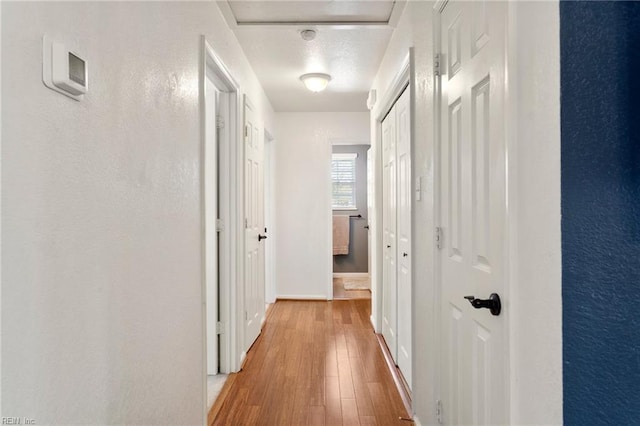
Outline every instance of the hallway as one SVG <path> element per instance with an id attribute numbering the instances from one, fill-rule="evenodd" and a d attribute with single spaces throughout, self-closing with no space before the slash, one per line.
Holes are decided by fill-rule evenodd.
<path id="1" fill-rule="evenodd" d="M 14 424 L 169 425 L 255 424 L 576 425 L 640 424 L 640 119 L 640 2 L 595 1 L 240 0 L 137 2 L 0 1 L 2 65 L 0 127 L 0 417 Z M 207 418 L 208 376 L 231 376 L 215 409 L 217 421 Z M 368 276 L 366 285 L 333 280 Z M 342 238 L 333 239 L 334 214 Z M 411 405 L 397 385 L 411 390 Z"/>
<path id="2" fill-rule="evenodd" d="M 380 425 L 411 424 L 398 418 L 408 416 L 369 321 L 370 300 L 317 301 L 277 301 L 271 309 L 261 335 L 249 352 L 243 370 L 237 374 L 214 425 L 283 425 L 287 424 L 302 425 L 376 424 Z"/>

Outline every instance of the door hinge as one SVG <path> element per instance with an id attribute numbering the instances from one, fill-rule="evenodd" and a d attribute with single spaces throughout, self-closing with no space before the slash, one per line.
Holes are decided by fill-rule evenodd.
<path id="1" fill-rule="evenodd" d="M 438 249 L 442 249 L 443 245 L 443 241 L 444 237 L 443 235 L 443 231 L 441 227 L 436 227 L 435 230 L 435 236 L 436 246 Z"/>
<path id="2" fill-rule="evenodd" d="M 217 219 L 216 222 L 216 231 L 219 232 L 224 231 L 224 224 L 222 220 L 223 219 Z"/>
<path id="3" fill-rule="evenodd" d="M 225 124 L 224 116 L 218 115 L 216 117 L 216 126 L 219 130 L 220 129 L 224 128 Z"/>
<path id="4" fill-rule="evenodd" d="M 436 403 L 436 418 L 438 423 L 441 424 L 443 423 L 443 413 L 442 402 L 441 400 L 437 400 Z"/>
<path id="5" fill-rule="evenodd" d="M 248 313 L 249 312 L 245 311 L 245 321 L 249 320 L 248 319 Z"/>
<path id="6" fill-rule="evenodd" d="M 249 125 L 245 125 L 245 127 L 244 136 L 247 137 L 249 136 Z"/>
<path id="7" fill-rule="evenodd" d="M 217 321 L 217 334 L 225 334 L 225 325 L 224 323 L 219 321 L 218 323 Z"/>
<path id="8" fill-rule="evenodd" d="M 245 227 L 246 230 L 247 228 L 248 230 L 249 226 L 248 218 L 245 218 L 245 223 L 244 221 Z"/>
<path id="9" fill-rule="evenodd" d="M 440 54 L 436 54 L 434 55 L 433 64 L 433 68 L 434 76 L 440 76 L 441 60 L 441 56 Z"/>

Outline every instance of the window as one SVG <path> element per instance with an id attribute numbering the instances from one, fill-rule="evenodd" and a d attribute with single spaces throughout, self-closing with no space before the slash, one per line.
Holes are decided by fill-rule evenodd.
<path id="1" fill-rule="evenodd" d="M 341 153 L 332 154 L 332 167 L 331 171 L 332 183 L 332 206 L 334 210 L 356 210 L 356 163 L 357 153 L 351 153 L 343 154 Z"/>

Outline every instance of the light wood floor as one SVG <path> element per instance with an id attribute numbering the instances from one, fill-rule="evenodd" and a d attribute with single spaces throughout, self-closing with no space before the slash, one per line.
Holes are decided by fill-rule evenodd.
<path id="1" fill-rule="evenodd" d="M 237 374 L 219 413 L 213 424 L 218 425 L 384 425 L 409 425 L 413 423 L 399 419 L 408 417 L 370 323 L 370 300 L 334 300 L 333 302 L 315 301 L 278 301 L 273 306 L 260 336 L 249 352 L 243 370 Z"/>

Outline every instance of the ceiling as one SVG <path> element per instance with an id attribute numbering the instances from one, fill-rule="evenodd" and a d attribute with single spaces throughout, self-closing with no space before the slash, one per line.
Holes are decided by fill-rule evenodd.
<path id="1" fill-rule="evenodd" d="M 366 102 L 368 93 L 404 3 L 392 0 L 326 1 L 301 0 L 287 1 L 264 0 L 260 1 L 240 0 L 219 0 L 218 4 L 229 25 L 233 30 L 276 111 L 283 112 L 367 111 Z M 333 77 L 326 91 L 314 93 L 307 90 L 298 78 L 304 73 L 327 73 Z M 314 29 L 317 34 L 315 40 L 304 41 L 299 33 L 305 29 Z"/>

